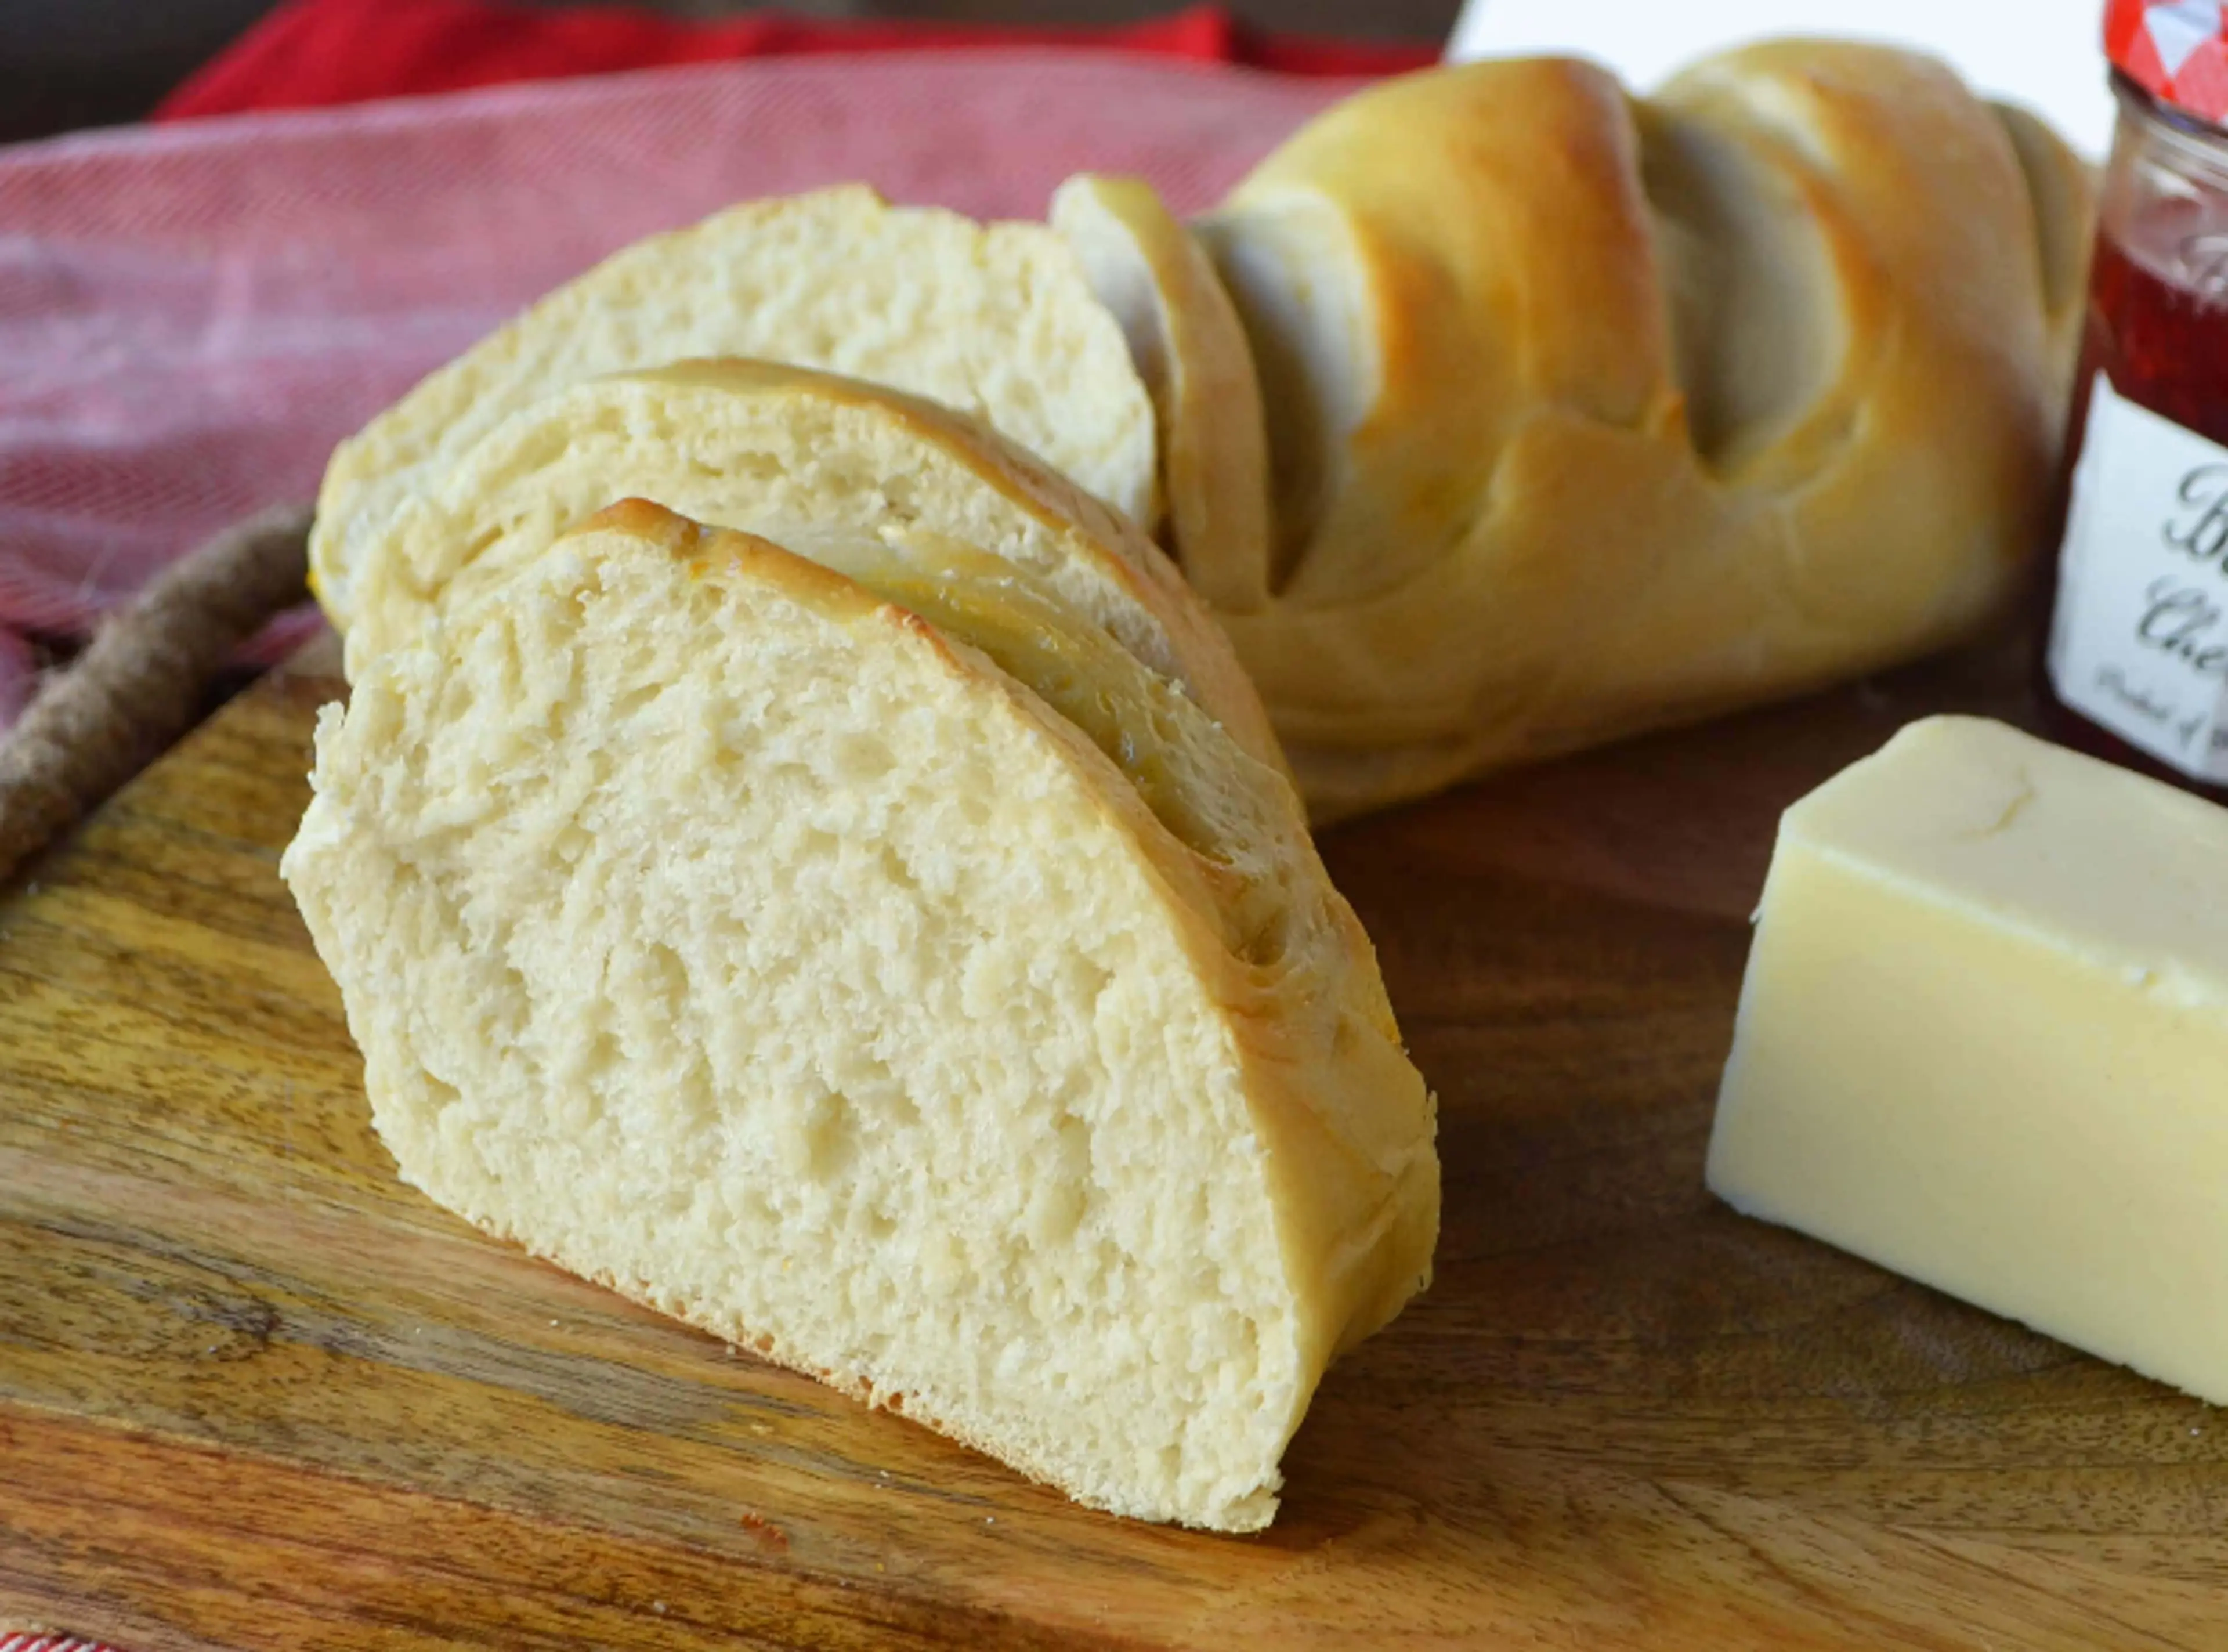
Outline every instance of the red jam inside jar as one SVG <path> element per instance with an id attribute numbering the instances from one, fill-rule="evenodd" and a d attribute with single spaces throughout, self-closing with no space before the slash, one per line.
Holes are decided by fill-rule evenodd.
<path id="1" fill-rule="evenodd" d="M 2069 744 L 2228 802 L 2228 134 L 2166 106 L 2119 77 L 2120 123 L 2104 183 L 2080 365 L 2076 378 L 2066 448 L 2067 517 L 2056 574 L 2043 687 L 2054 735 Z"/>

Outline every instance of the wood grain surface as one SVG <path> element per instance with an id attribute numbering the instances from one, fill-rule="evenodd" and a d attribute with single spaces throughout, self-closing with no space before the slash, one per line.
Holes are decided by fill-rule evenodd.
<path id="1" fill-rule="evenodd" d="M 1162 1530 L 1091 1514 L 899 1418 L 870 1412 L 490 1242 L 399 1184 L 368 1124 L 339 1006 L 275 872 L 298 815 L 311 714 L 335 686 L 311 669 L 267 680 L 135 784 L 0 905 L 0 1624 L 61 1626 L 145 1652 L 201 1647 L 1572 1647 L 1591 1649 L 2228 1648 L 2228 1424 L 2209 1408 L 1711 1201 L 1700 1178 L 1710 1111 L 1776 813 L 1923 711 L 2019 708 L 2018 647 L 2009 644 L 1879 684 L 1514 777 L 1331 835 L 1326 855 L 1375 936 L 1416 1059 L 1441 1095 L 1447 1215 L 1434 1289 L 1331 1373 L 1292 1449 L 1279 1522 L 1252 1540 Z"/>

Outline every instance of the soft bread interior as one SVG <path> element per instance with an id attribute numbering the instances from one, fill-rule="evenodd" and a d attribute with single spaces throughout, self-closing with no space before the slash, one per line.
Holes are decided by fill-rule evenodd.
<path id="1" fill-rule="evenodd" d="M 1318 899 L 1299 804 L 1282 774 L 1253 762 L 1168 681 L 1130 659 L 1098 629 L 1079 621 L 1047 584 L 949 537 L 919 530 L 895 533 L 882 541 L 823 535 L 809 528 L 774 528 L 771 537 L 936 624 L 941 631 L 978 650 L 1075 729 L 1124 773 L 1155 819 L 1194 857 L 1197 874 L 1213 885 L 1225 948 L 1250 965 L 1275 971 L 1320 963 L 1332 945 L 1330 914 Z"/>
<path id="2" fill-rule="evenodd" d="M 1653 216 L 1656 253 L 1667 293 L 1678 382 L 1685 396 L 1689 433 L 1701 460 L 1720 476 L 1736 478 L 1751 459 L 1784 441 L 1835 385 L 1850 343 L 1840 280 L 1816 212 L 1804 195 L 1802 181 L 1733 133 L 1664 107 L 1636 106 L 1642 183 Z"/>
<path id="3" fill-rule="evenodd" d="M 504 418 L 540 397 L 589 377 L 693 356 L 744 355 L 819 368 L 901 388 L 984 419 L 1116 509 L 1148 524 L 1158 515 L 1156 441 L 1152 409 L 1115 322 L 1098 305 L 1065 243 L 1040 224 L 976 224 L 946 211 L 893 208 L 865 185 L 853 185 L 733 208 L 692 227 L 631 246 L 558 291 L 426 380 L 336 451 L 320 496 L 311 554 L 314 587 L 338 627 L 354 623 L 355 573 L 403 503 Z"/>
<path id="4" fill-rule="evenodd" d="M 1142 179 L 1085 175 L 1067 179 L 1053 196 L 1049 221 L 1075 252 L 1095 294 L 1121 326 L 1137 370 L 1153 398 L 1160 432 L 1168 540 L 1194 586 L 1218 609 L 1246 612 L 1266 600 L 1271 547 L 1269 463 L 1264 409 L 1252 350 L 1233 304 L 1204 248 Z"/>
<path id="5" fill-rule="evenodd" d="M 1368 415 L 1382 388 L 1380 343 L 1369 321 L 1369 296 L 1350 227 L 1334 202 L 1303 189 L 1263 192 L 1200 219 L 1194 227 L 1239 314 L 1254 359 L 1266 417 L 1273 533 L 1270 587 L 1280 592 L 1298 565 L 1345 474 L 1347 444 Z"/>
<path id="6" fill-rule="evenodd" d="M 712 360 L 675 363 L 578 383 L 519 409 L 460 455 L 438 481 L 405 504 L 367 557 L 359 579 L 358 621 L 348 641 L 352 671 L 411 634 L 445 591 L 495 583 L 615 497 L 643 496 L 707 524 L 752 528 L 771 522 L 885 534 L 924 530 L 980 549 L 1045 584 L 1060 605 L 1094 623 L 1150 669 L 1181 685 L 1259 761 L 1283 765 L 1259 702 L 1208 618 L 1154 546 L 989 429 L 914 398 L 835 376 L 750 361 Z"/>
<path id="7" fill-rule="evenodd" d="M 1101 1508 L 1226 1529 L 1255 1529 L 1273 1514 L 1278 1459 L 1328 1353 L 1383 1322 L 1427 1275 L 1437 1201 L 1428 1107 L 1375 989 L 1322 1036 L 1386 1051 L 1359 1115 L 1295 1120 L 1250 1092 L 1262 1060 L 1238 1006 L 1346 956 L 1343 903 L 1290 886 L 1297 806 L 1207 717 L 1013 567 L 935 537 L 795 530 L 812 562 L 747 535 L 707 535 L 651 507 L 628 507 L 440 606 L 431 624 L 367 669 L 349 710 L 321 720 L 315 800 L 284 868 L 346 998 L 379 1128 L 407 1177 L 442 1202 L 568 1267 L 966 1439 Z M 1308 1176 L 1357 1191 L 1294 1198 Z"/>

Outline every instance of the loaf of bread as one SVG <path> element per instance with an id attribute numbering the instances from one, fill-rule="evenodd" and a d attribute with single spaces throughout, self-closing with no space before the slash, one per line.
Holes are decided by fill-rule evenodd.
<path id="1" fill-rule="evenodd" d="M 2090 184 L 2083 166 L 2037 119 L 1983 103 L 1933 61 L 1881 48 L 1796 41 L 1711 58 L 1637 102 L 1603 71 L 1572 61 L 1495 61 L 1406 76 L 1342 102 L 1288 141 L 1196 227 L 1236 302 L 1259 375 L 1260 406 L 1220 415 L 1265 419 L 1276 533 L 1265 570 L 1244 537 L 1182 543 L 1185 571 L 1213 600 L 1264 698 L 1319 820 L 1399 801 L 1493 768 L 1799 691 L 1907 659 L 1963 637 L 2001 609 L 2040 549 L 2084 279 Z"/>
<path id="2" fill-rule="evenodd" d="M 1094 298 L 1066 242 L 1041 224 L 978 225 L 945 211 L 892 208 L 863 185 L 735 207 L 697 226 L 631 247 L 569 284 L 430 377 L 336 451 L 323 484 L 310 550 L 313 589 L 339 631 L 354 623 L 357 572 L 409 500 L 501 421 L 546 394 L 599 375 L 697 356 L 755 356 L 823 368 L 911 391 L 986 420 L 1149 532 L 1158 523 L 1157 458 L 1152 408 L 1113 319 Z"/>
<path id="3" fill-rule="evenodd" d="M 637 481 L 527 445 L 557 438 L 552 402 L 586 381 L 699 357 L 765 357 L 896 387 L 989 424 L 1021 449 L 994 462 L 1157 588 L 1165 575 L 1139 533 L 1161 535 L 1233 641 L 1259 696 L 1202 677 L 1193 614 L 1157 641 L 1113 598 L 1092 611 L 1266 758 L 1263 699 L 1318 821 L 1404 800 L 1488 770 L 1794 693 L 1905 660 L 1968 635 L 2002 609 L 2041 546 L 2083 290 L 2093 191 L 2086 169 L 2037 118 L 1980 100 L 1931 60 L 1873 46 L 1785 41 L 1710 58 L 1641 101 L 1593 67 L 1557 60 L 1489 62 L 1401 78 L 1338 105 L 1273 153 L 1213 213 L 1186 227 L 1138 181 L 1079 176 L 1054 196 L 1049 228 L 891 208 L 863 186 L 743 207 L 617 255 L 436 375 L 335 454 L 311 549 L 318 595 L 343 630 L 380 610 L 349 650 L 352 670 L 420 613 L 479 545 L 460 512 L 525 555 L 619 492 L 642 492 L 716 522 L 757 522 L 746 480 L 699 456 Z M 473 496 L 500 456 L 536 489 L 572 475 L 536 508 Z M 593 439 L 646 452 L 646 439 L 614 426 Z M 856 492 L 836 519 L 863 523 L 875 502 Z"/>
<path id="4" fill-rule="evenodd" d="M 818 372 L 753 361 L 681 362 L 580 381 L 522 406 L 425 480 L 378 533 L 363 537 L 348 648 L 352 670 L 422 623 L 432 604 L 452 586 L 506 577 L 512 564 L 537 556 L 559 535 L 616 499 L 639 496 L 714 526 L 835 525 L 876 532 L 926 528 L 981 547 L 1052 583 L 1065 601 L 1194 697 L 1256 759 L 1282 769 L 1283 759 L 1256 694 L 1207 611 L 1169 560 L 1136 526 L 979 421 L 904 394 Z"/>
<path id="5" fill-rule="evenodd" d="M 313 802 L 282 867 L 343 997 L 378 1128 L 408 1181 L 470 1220 L 575 1271 L 976 1445 L 1100 1508 L 1226 1530 L 1257 1529 L 1275 1512 L 1279 1458 L 1329 1360 L 1389 1319 L 1429 1276 L 1439 1198 L 1431 1100 L 1404 1054 L 1367 938 L 1322 872 L 1290 786 L 1034 572 L 929 530 L 784 529 L 792 548 L 631 501 L 444 597 L 408 637 L 363 663 L 349 705 L 320 719 Z"/>

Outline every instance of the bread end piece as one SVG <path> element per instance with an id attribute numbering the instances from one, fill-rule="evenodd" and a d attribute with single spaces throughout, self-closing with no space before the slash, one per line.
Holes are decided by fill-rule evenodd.
<path id="1" fill-rule="evenodd" d="M 1934 60 L 1878 46 L 1783 40 L 1711 56 L 1638 100 L 1598 67 L 1556 59 L 1465 64 L 1388 80 L 1328 111 L 1266 159 L 1203 224 L 1252 341 L 1267 397 L 1279 532 L 1272 602 L 1223 617 L 1321 821 L 1395 803 L 1484 772 L 1811 690 L 1972 637 L 2008 610 L 2044 547 L 2079 296 L 2091 180 L 2045 128 L 1983 101 Z"/>

